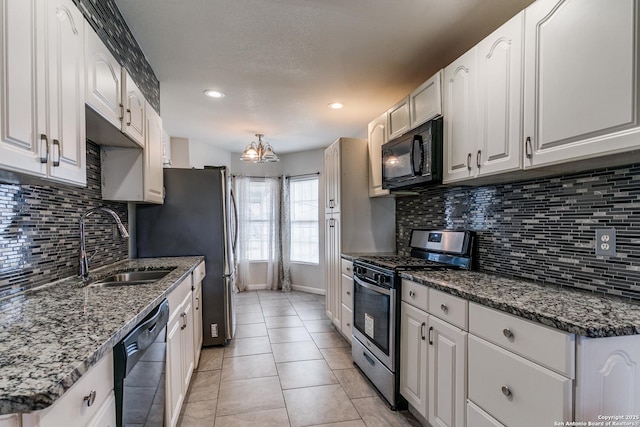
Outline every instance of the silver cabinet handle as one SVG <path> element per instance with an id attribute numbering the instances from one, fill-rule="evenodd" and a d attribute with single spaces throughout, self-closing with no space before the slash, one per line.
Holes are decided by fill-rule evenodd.
<path id="1" fill-rule="evenodd" d="M 506 328 L 504 329 L 503 330 L 503 334 L 508 340 L 513 341 L 514 339 L 514 335 L 512 331 L 510 329 Z"/>
<path id="2" fill-rule="evenodd" d="M 449 309 L 446 304 L 442 303 L 440 307 L 442 311 L 446 314 L 447 314 Z"/>
<path id="3" fill-rule="evenodd" d="M 124 118 L 124 106 L 123 104 L 119 104 L 120 110 L 120 115 L 119 119 L 122 121 Z"/>
<path id="4" fill-rule="evenodd" d="M 54 159 L 51 166 L 58 167 L 60 166 L 61 154 L 61 147 L 60 142 L 56 139 L 55 138 L 52 142 L 54 149 L 57 147 L 57 157 L 54 157 Z"/>
<path id="5" fill-rule="evenodd" d="M 467 162 L 467 167 L 470 172 L 471 169 L 471 160 L 472 154 L 470 153 L 468 153 Z"/>
<path id="6" fill-rule="evenodd" d="M 415 292 L 413 291 L 409 291 L 409 295 L 411 298 L 415 298 Z"/>
<path id="7" fill-rule="evenodd" d="M 96 390 L 91 390 L 91 391 L 88 395 L 84 396 L 83 401 L 86 402 L 87 406 L 90 407 L 94 404 L 96 397 Z"/>
<path id="8" fill-rule="evenodd" d="M 504 396 L 510 399 L 514 398 L 513 397 L 513 393 L 512 392 L 508 386 L 503 386 L 502 385 L 501 390 Z"/>
<path id="9" fill-rule="evenodd" d="M 527 137 L 525 141 L 525 150 L 526 158 L 531 159 L 532 157 L 533 152 L 532 151 L 532 144 L 531 137 Z"/>
<path id="10" fill-rule="evenodd" d="M 433 339 L 432 335 L 433 333 L 434 327 L 430 327 L 429 330 L 429 344 L 432 345 L 433 345 Z"/>
<path id="11" fill-rule="evenodd" d="M 421 339 L 424 341 L 426 337 L 425 336 L 424 331 L 424 327 L 425 329 L 426 323 L 424 322 L 422 322 L 421 327 Z"/>
<path id="12" fill-rule="evenodd" d="M 199 310 L 199 297 L 196 297 L 196 305 L 195 309 L 198 310 Z"/>
<path id="13" fill-rule="evenodd" d="M 477 151 L 476 162 L 477 168 L 480 169 L 481 167 L 481 150 L 479 150 Z"/>
<path id="14" fill-rule="evenodd" d="M 49 146 L 47 137 L 45 134 L 41 134 L 40 137 L 41 142 L 40 159 L 40 163 L 46 163 L 48 162 L 49 152 Z M 41 146 L 44 145 L 44 147 Z"/>
<path id="15" fill-rule="evenodd" d="M 181 317 L 183 320 L 183 325 L 181 326 L 181 330 L 184 330 L 187 326 L 186 313 L 183 312 L 181 315 Z"/>
<path id="16" fill-rule="evenodd" d="M 127 126 L 130 126 L 131 124 L 132 118 L 132 114 L 131 109 L 127 109 L 127 112 L 129 116 L 129 120 L 127 122 Z"/>

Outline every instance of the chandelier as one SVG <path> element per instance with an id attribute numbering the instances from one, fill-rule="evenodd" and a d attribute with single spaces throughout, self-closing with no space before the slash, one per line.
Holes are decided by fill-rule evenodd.
<path id="1" fill-rule="evenodd" d="M 244 161 L 249 161 L 255 163 L 273 162 L 277 162 L 280 160 L 274 152 L 272 146 L 268 143 L 263 144 L 262 140 L 263 134 L 255 134 L 256 137 L 258 137 L 258 143 L 252 142 L 250 143 L 241 155 L 240 159 Z"/>

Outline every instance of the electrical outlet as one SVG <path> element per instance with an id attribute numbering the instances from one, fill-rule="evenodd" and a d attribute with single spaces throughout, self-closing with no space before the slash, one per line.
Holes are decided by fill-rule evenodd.
<path id="1" fill-rule="evenodd" d="M 606 229 L 596 229 L 596 236 L 595 249 L 596 255 L 601 256 L 616 256 L 616 232 L 615 228 L 608 228 Z"/>
<path id="2" fill-rule="evenodd" d="M 218 324 L 211 324 L 211 337 L 214 338 L 218 337 Z"/>

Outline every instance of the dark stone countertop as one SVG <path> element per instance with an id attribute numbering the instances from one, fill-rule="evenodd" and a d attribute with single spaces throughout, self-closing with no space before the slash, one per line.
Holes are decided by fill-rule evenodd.
<path id="1" fill-rule="evenodd" d="M 640 334 L 640 304 L 614 297 L 608 297 L 575 289 L 550 285 L 542 285 L 519 279 L 509 278 L 473 271 L 453 270 L 430 271 L 423 270 L 401 272 L 401 277 L 456 296 L 561 330 L 593 338 Z"/>
<path id="2" fill-rule="evenodd" d="M 77 278 L 69 278 L 10 297 L 0 302 L 0 414 L 27 412 L 46 408 L 54 402 L 121 340 L 127 334 L 178 285 L 183 281 L 204 258 L 200 256 L 139 259 L 121 261 L 95 270 L 91 276 L 91 280 L 103 278 L 115 273 L 124 271 L 174 268 L 167 276 L 151 284 L 111 287 L 82 287 L 82 282 Z"/>

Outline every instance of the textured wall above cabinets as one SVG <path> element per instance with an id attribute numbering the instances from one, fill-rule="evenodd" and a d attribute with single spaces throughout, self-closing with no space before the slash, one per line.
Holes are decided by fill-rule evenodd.
<path id="1" fill-rule="evenodd" d="M 127 70 L 148 101 L 159 114 L 160 112 L 160 93 L 159 82 L 145 56 L 113 0 L 73 0 L 95 31 L 112 53 Z"/>
<path id="2" fill-rule="evenodd" d="M 88 141 L 87 146 L 87 187 L 80 188 L 63 185 L 28 185 L 0 184 L 0 297 L 20 289 L 32 287 L 78 274 L 79 222 L 81 214 L 88 209 L 100 206 L 105 206 L 115 210 L 128 228 L 127 203 L 104 202 L 101 198 L 99 147 Z M 90 264 L 94 268 L 128 258 L 128 240 L 114 236 L 112 217 L 94 214 L 86 221 L 87 253 L 91 255 L 96 249 L 100 250 Z"/>
<path id="3" fill-rule="evenodd" d="M 397 247 L 401 254 L 408 254 L 408 242 L 411 228 L 425 228 L 470 229 L 477 232 L 479 269 L 486 272 L 514 276 L 540 282 L 578 288 L 640 300 L 640 201 L 640 163 L 629 166 L 600 170 L 551 178 L 480 187 L 441 187 L 425 190 L 419 196 L 401 197 L 396 199 Z M 615 227 L 617 231 L 617 256 L 609 258 L 595 256 L 595 228 Z"/>

